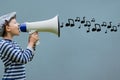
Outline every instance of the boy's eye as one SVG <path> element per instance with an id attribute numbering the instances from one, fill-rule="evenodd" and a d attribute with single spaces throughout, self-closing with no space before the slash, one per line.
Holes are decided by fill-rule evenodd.
<path id="1" fill-rule="evenodd" d="M 14 22 L 15 25 L 17 22 Z"/>

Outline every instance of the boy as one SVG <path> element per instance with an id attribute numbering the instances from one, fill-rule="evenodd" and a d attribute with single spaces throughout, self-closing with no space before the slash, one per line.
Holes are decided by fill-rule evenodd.
<path id="1" fill-rule="evenodd" d="M 38 40 L 39 38 L 38 34 L 39 33 L 35 32 L 29 35 L 29 37 L 27 49 L 23 50 L 14 40 L 13 42 L 13 37 L 18 35 L 20 34 L 19 27 L 19 23 L 17 23 L 16 18 L 16 12 L 11 12 L 13 13 L 9 13 L 0 17 L 0 37 L 2 37 L 2 40 L 0 40 L 0 57 L 2 61 L 4 64 L 4 74 L 2 80 L 26 80 L 25 69 L 25 64 L 33 59 L 34 53 L 33 54 L 34 50 L 35 46 L 34 46 Z"/>

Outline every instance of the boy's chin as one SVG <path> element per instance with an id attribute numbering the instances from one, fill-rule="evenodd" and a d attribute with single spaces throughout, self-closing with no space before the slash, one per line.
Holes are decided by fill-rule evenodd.
<path id="1" fill-rule="evenodd" d="M 14 36 L 19 36 L 21 34 L 19 33 Z"/>

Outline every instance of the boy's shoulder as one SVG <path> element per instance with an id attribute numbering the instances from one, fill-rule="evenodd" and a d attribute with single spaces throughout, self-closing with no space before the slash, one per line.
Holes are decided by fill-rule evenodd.
<path id="1" fill-rule="evenodd" d="M 3 39 L 0 39 L 0 48 L 3 46 L 9 45 L 13 45 L 12 41 L 7 40 Z"/>
<path id="2" fill-rule="evenodd" d="M 17 44 L 17 42 L 7 39 L 0 39 L 0 47 L 4 45 L 5 44 L 6 45 L 19 46 L 19 44 Z"/>
<path id="3" fill-rule="evenodd" d="M 6 43 L 11 43 L 11 41 L 10 40 L 0 39 L 0 45 Z"/>
<path id="4" fill-rule="evenodd" d="M 0 43 L 2 43 L 7 42 L 5 40 L 1 39 L 0 38 Z"/>
<path id="5" fill-rule="evenodd" d="M 0 47 L 2 47 L 4 43 L 6 43 L 2 38 L 0 41 Z"/>
<path id="6" fill-rule="evenodd" d="M 9 42 L 3 39 L 0 39 L 0 42 Z"/>

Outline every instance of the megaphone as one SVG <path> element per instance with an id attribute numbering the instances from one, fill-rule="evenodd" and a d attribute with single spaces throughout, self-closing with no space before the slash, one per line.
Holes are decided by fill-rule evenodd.
<path id="1" fill-rule="evenodd" d="M 59 36 L 57 37 L 60 37 L 60 29 L 59 20 L 58 16 L 56 16 L 53 18 L 48 20 L 33 22 L 27 22 L 20 24 L 20 31 L 23 32 L 29 32 L 33 31 L 44 32 L 50 32 L 55 34 Z"/>

